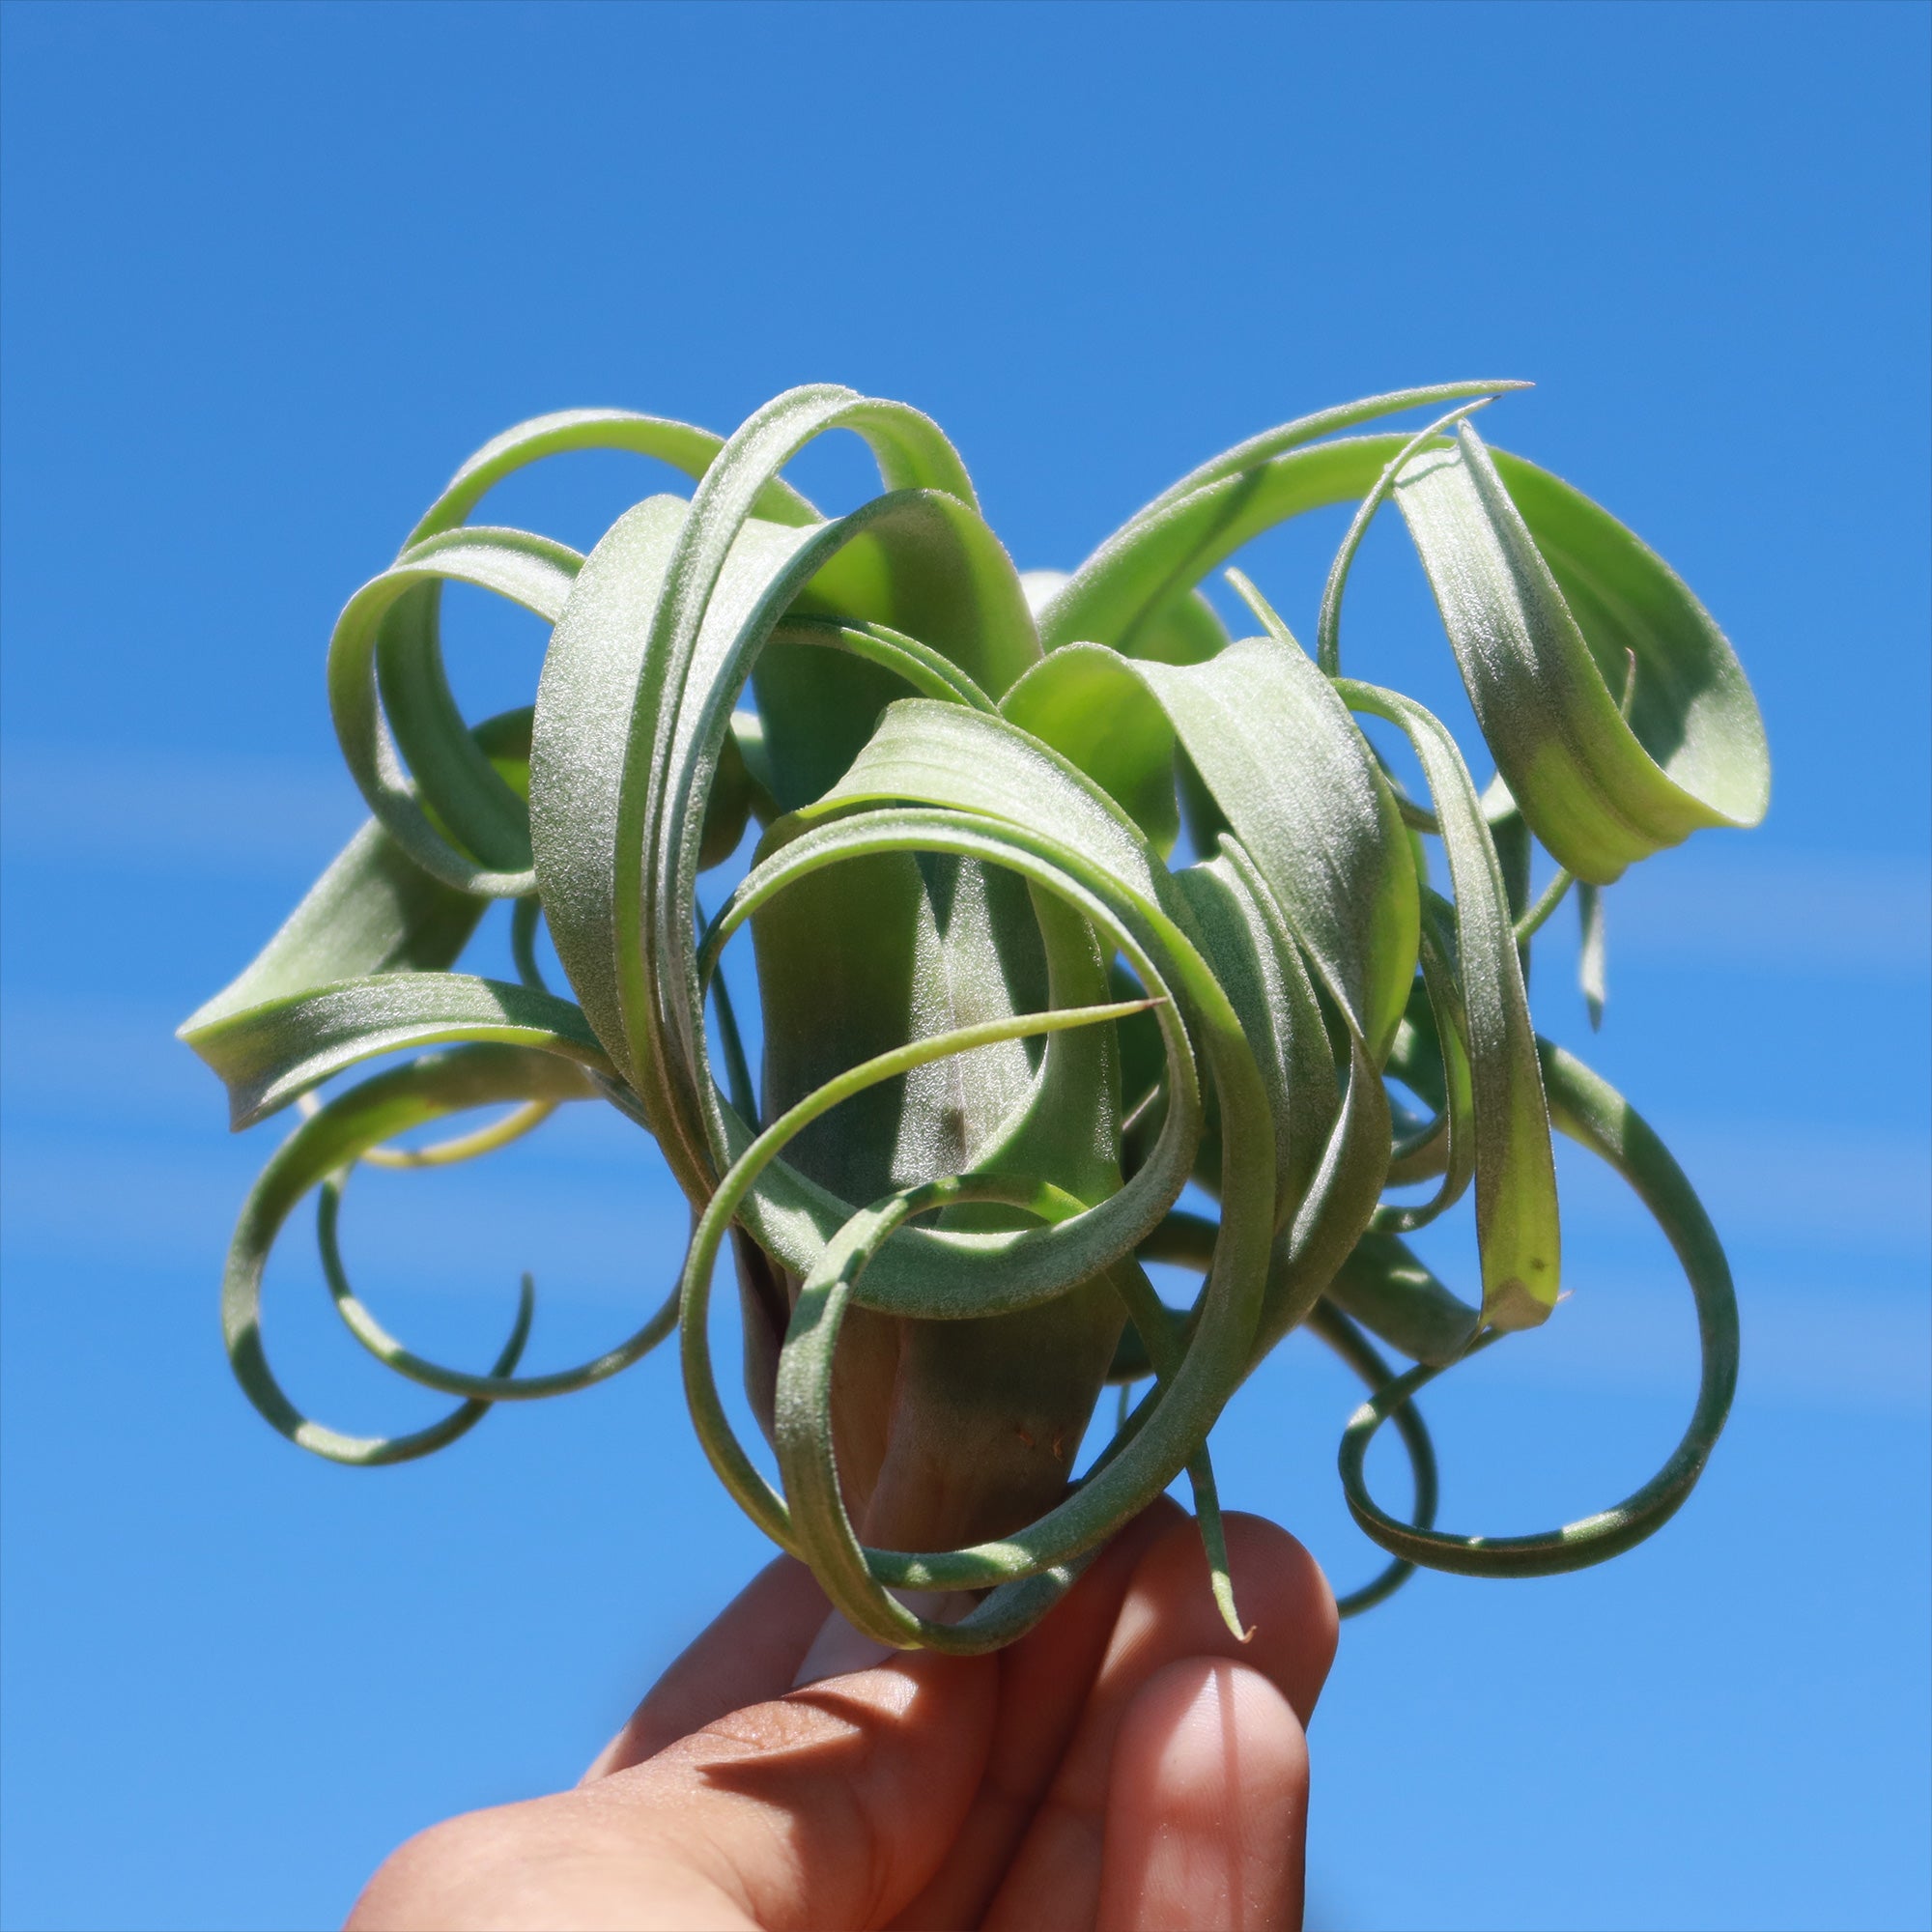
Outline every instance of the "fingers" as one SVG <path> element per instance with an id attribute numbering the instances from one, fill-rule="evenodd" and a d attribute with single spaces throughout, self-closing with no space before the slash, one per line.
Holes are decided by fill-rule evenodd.
<path id="1" fill-rule="evenodd" d="M 999 1674 L 994 1661 L 921 1655 L 813 1687 L 726 1720 L 646 1767 L 656 1804 L 677 1789 L 702 1794 L 691 1809 L 744 1890 L 754 1922 L 766 1927 L 872 1926 L 885 1922 L 924 1886 L 952 1844 L 981 1778 L 991 1736 Z"/>
<path id="2" fill-rule="evenodd" d="M 1194 1659 L 1160 1669 L 1132 1698 L 1117 1736 L 1106 1811 L 1096 1932 L 1181 1932 L 1208 1925 L 1233 1932 L 1276 1932 L 1300 1926 L 1309 1768 L 1301 1723 L 1285 1696 L 1267 1677 L 1245 1665 L 1222 1660 Z"/>
<path id="3" fill-rule="evenodd" d="M 1195 1525 L 1184 1519 L 1164 1530 L 1143 1553 L 1126 1590 L 1109 1645 L 1073 1740 L 983 1921 L 998 1932 L 1021 1932 L 1092 1922 L 1099 1901 L 1113 1762 L 1130 1706 L 1158 1671 L 1191 1660 L 1228 1659 L 1266 1681 L 1305 1724 L 1333 1656 L 1336 1623 L 1332 1595 L 1314 1561 L 1285 1530 L 1259 1519 L 1235 1514 L 1226 1524 L 1232 1577 L 1242 1613 L 1254 1627 L 1251 1641 L 1240 1645 L 1222 1623 L 1211 1597 L 1206 1561 Z"/>
<path id="4" fill-rule="evenodd" d="M 1127 1594 L 1095 1691 L 1094 1716 L 1102 1716 L 1110 1698 L 1122 1708 L 1126 1697 L 1161 1664 L 1187 1656 L 1226 1656 L 1251 1665 L 1274 1681 L 1306 1725 L 1333 1660 L 1338 1625 L 1331 1590 L 1319 1567 L 1303 1547 L 1277 1523 L 1237 1512 L 1225 1520 L 1230 1568 L 1239 1611 L 1251 1630 L 1248 1643 L 1237 1642 L 1217 1613 L 1199 1530 L 1190 1519 L 1175 1524 L 1144 1556 Z"/>
<path id="5" fill-rule="evenodd" d="M 1170 1527 L 1187 1520 L 1177 1504 L 1164 1496 L 1120 1532 L 1043 1624 L 998 1655 L 999 1680 L 996 1719 L 981 1786 L 947 1858 L 925 1888 L 902 1911 L 898 1923 L 915 1931 L 979 1924 L 1067 1747 L 1106 1651 L 1126 1591 L 1143 1555 Z"/>
<path id="6" fill-rule="evenodd" d="M 1283 1926 L 1298 1923 L 1307 1775 L 1301 1730 L 1333 1655 L 1334 1607 L 1319 1570 L 1287 1533 L 1250 1517 L 1227 1520 L 1231 1571 L 1254 1640 L 1238 1646 L 1215 1612 L 1195 1525 L 1163 1503 L 1124 1531 L 1045 1626 L 995 1659 L 910 1656 L 780 1697 L 825 1622 L 825 1599 L 799 1565 L 772 1564 L 667 1674 L 577 1792 L 453 1821 L 411 1842 L 376 1877 L 351 1922 L 359 1928 L 499 1927 L 765 1928 L 984 1923 L 1007 1932 L 1086 1923 L 1122 1932 L 1183 1924 Z"/>
<path id="7" fill-rule="evenodd" d="M 998 1667 L 989 1660 L 921 1655 L 734 1712 L 639 1764 L 555 1798 L 452 1821 L 408 1845 L 378 1875 L 351 1921 L 360 1932 L 398 1932 L 405 1927 L 629 1927 L 631 1932 L 804 1931 L 831 1926 L 864 1928 L 884 1924 L 929 1878 L 960 1826 L 982 1772 L 992 1724 Z"/>
<path id="8" fill-rule="evenodd" d="M 768 1564 L 711 1625 L 673 1662 L 583 1776 L 585 1784 L 643 1761 L 674 1741 L 737 1709 L 781 1695 L 791 1686 L 803 1659 L 827 1617 L 828 1602 L 808 1568 L 787 1556 Z"/>

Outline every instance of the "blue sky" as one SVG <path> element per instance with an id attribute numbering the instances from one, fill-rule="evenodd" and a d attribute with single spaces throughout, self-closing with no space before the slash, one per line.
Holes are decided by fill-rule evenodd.
<path id="1" fill-rule="evenodd" d="M 1928 1350 L 1927 9 L 1919 5 L 1245 8 L 57 8 L 1 9 L 5 523 L 0 599 L 4 989 L 2 1920 L 14 1927 L 310 1926 L 337 1920 L 381 1853 L 433 1817 L 571 1778 L 655 1671 L 761 1557 L 694 1446 L 668 1360 L 586 1396 L 500 1416 L 431 1463 L 367 1474 L 313 1464 L 266 1431 L 228 1382 L 213 1314 L 221 1255 L 240 1197 L 280 1129 L 230 1141 L 215 1086 L 169 1036 L 251 952 L 361 817 L 329 734 L 321 672 L 329 622 L 472 446 L 537 411 L 611 402 L 727 429 L 783 386 L 829 379 L 915 402 L 951 432 L 1019 564 L 1064 566 L 1203 456 L 1290 414 L 1411 382 L 1522 375 L 1540 386 L 1489 412 L 1485 433 L 1572 478 L 1672 559 L 1734 639 L 1765 709 L 1776 772 L 1772 816 L 1754 836 L 1703 834 L 1609 895 L 1612 1009 L 1591 1041 L 1558 932 L 1532 990 L 1541 1023 L 1622 1085 L 1678 1150 L 1732 1249 L 1747 1340 L 1736 1417 L 1696 1497 L 1655 1542 L 1602 1571 L 1522 1585 L 1426 1577 L 1349 1632 L 1313 1740 L 1312 1923 L 1319 1927 L 1906 1927 L 1928 1914 Z M 495 1347 L 524 1264 L 537 1270 L 546 1359 L 619 1333 L 678 1264 L 683 1206 L 632 1129 L 583 1112 L 484 1169 L 356 1180 L 348 1252 L 399 1325 L 467 1360 Z M 1665 1252 L 1610 1186 L 1565 1169 L 1570 1300 L 1552 1322 L 1432 1392 L 1450 1523 L 1508 1532 L 1584 1513 L 1632 1489 L 1674 1440 L 1692 1390 L 1691 1323 Z M 1372 1563 L 1341 1509 L 1332 1454 L 1354 1391 L 1299 1341 L 1236 1398 L 1216 1442 L 1225 1494 L 1294 1527 L 1346 1584 Z M 1418 571 L 1394 519 L 1373 532 L 1349 600 L 1350 665 L 1466 719 Z M 271 1277 L 270 1341 L 299 1395 L 355 1427 L 404 1426 L 423 1411 L 350 1353 L 295 1241 Z M 491 513 L 582 545 L 659 476 L 602 457 L 520 478 Z M 451 601 L 453 674 L 472 715 L 528 699 L 543 637 L 478 599 Z M 1317 519 L 1244 561 L 1305 636 L 1340 522 Z M 867 491 L 858 454 L 823 448 L 798 473 L 829 504 Z"/>

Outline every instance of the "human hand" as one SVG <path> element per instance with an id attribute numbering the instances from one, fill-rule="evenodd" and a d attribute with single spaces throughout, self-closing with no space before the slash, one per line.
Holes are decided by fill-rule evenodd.
<path id="1" fill-rule="evenodd" d="M 1315 1562 L 1284 1530 L 1254 1517 L 1226 1520 L 1232 1575 L 1252 1640 L 1239 1645 L 1218 1618 L 1195 1525 L 1165 1498 L 1117 1536 L 1046 1622 L 998 1655 L 969 1659 L 883 1651 L 835 1617 L 808 1570 L 787 1558 L 770 1564 L 673 1664 L 573 1791 L 456 1818 L 411 1839 L 381 1867 L 350 1918 L 350 1932 L 567 1927 L 585 1932 L 836 1932 L 879 1927 L 1129 1932 L 1299 1927 L 1308 1773 L 1303 1729 L 1334 1656 L 1334 1602 Z"/>

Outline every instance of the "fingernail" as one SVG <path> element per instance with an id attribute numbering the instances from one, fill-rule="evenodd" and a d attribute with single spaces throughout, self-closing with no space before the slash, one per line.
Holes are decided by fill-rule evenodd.
<path id="1" fill-rule="evenodd" d="M 821 1628 L 793 1678 L 794 1690 L 834 1677 L 872 1668 L 902 1653 L 860 1632 L 836 1608 Z M 970 1593 L 895 1590 L 891 1593 L 908 1608 L 933 1622 L 954 1622 L 974 1605 Z"/>

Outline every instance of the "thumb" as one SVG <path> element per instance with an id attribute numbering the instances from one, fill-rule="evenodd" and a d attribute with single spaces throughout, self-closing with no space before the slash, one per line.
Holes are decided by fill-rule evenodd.
<path id="1" fill-rule="evenodd" d="M 648 1806 L 654 1836 L 741 1911 L 740 1923 L 775 1932 L 829 1926 L 864 1927 L 883 1923 L 920 1891 L 949 1850 L 978 1787 L 990 1745 L 998 1668 L 989 1661 L 920 1655 L 827 1680 L 716 1721 L 628 1775 L 635 1791 L 611 1796 Z"/>
<path id="2" fill-rule="evenodd" d="M 732 1712 L 641 1763 L 560 1796 L 455 1820 L 412 1842 L 378 1876 L 351 1922 L 355 1926 L 625 1927 L 635 1932 L 806 1932 L 806 1928 L 879 1926 L 915 1896 L 938 1867 L 968 1810 L 987 1757 L 999 1676 L 994 1662 L 918 1653 Z"/>

